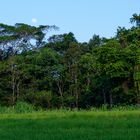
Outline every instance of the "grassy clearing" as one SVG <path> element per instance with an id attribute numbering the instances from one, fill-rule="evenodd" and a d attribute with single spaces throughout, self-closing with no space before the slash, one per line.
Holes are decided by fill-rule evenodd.
<path id="1" fill-rule="evenodd" d="M 61 110 L 63 111 L 57 111 L 39 112 L 19 114 L 1 114 L 0 117 L 0 139 L 3 140 L 139 140 L 140 136 L 140 111 L 93 111 L 65 111 Z"/>

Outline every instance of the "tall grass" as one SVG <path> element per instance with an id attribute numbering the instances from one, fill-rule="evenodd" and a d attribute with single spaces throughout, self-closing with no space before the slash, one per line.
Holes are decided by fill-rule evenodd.
<path id="1" fill-rule="evenodd" d="M 24 102 L 17 102 L 15 106 L 12 107 L 0 106 L 0 114 L 6 114 L 21 113 L 29 113 L 37 111 L 36 110 L 36 108 L 34 106 Z"/>
<path id="2" fill-rule="evenodd" d="M 140 112 L 139 110 L 127 111 L 113 110 L 115 111 L 90 111 L 82 110 L 78 111 L 74 110 L 75 111 L 59 110 L 48 110 L 50 111 L 38 112 L 27 113 L 15 114 L 1 114 L 0 117 L 0 139 L 3 140 L 139 140 L 140 136 Z"/>
<path id="3" fill-rule="evenodd" d="M 126 105 L 128 106 L 113 106 L 113 108 L 109 108 L 108 105 L 103 105 L 99 108 L 93 107 L 89 109 L 85 110 L 81 109 L 75 109 L 77 108 L 73 109 L 68 108 L 54 109 L 48 109 L 50 110 L 46 109 L 48 108 L 44 109 L 37 107 L 34 106 L 25 102 L 17 102 L 15 106 L 13 107 L 0 106 L 0 114 L 21 114 L 26 113 L 41 112 L 47 112 L 45 111 L 50 112 L 84 112 L 82 111 L 86 112 L 89 111 L 87 112 L 91 111 L 95 112 L 108 111 L 127 111 L 140 110 L 140 107 L 136 105 L 130 106 Z"/>

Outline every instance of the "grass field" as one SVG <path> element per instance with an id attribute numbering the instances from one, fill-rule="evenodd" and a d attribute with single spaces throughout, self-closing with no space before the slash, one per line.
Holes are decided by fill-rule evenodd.
<path id="1" fill-rule="evenodd" d="M 96 112 L 90 111 L 50 111 L 46 112 L 42 112 L 26 114 L 1 114 L 0 117 L 0 140 L 139 140 L 140 138 L 140 111 L 94 111 Z"/>

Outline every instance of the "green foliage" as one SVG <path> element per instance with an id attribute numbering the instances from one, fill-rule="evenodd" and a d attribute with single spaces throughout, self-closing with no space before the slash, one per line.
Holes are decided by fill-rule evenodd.
<path id="1" fill-rule="evenodd" d="M 14 108 L 15 113 L 30 113 L 35 111 L 35 107 L 32 105 L 25 102 L 17 102 Z"/>
<path id="2" fill-rule="evenodd" d="M 54 26 L 44 26 L 42 25 L 37 27 L 19 23 L 14 26 L 4 25 L 6 24 L 0 24 L 0 104 L 5 106 L 20 107 L 19 112 L 24 112 L 24 104 L 15 104 L 19 101 L 27 102 L 33 105 L 47 109 L 56 108 L 68 108 L 73 109 L 88 108 L 101 108 L 104 110 L 120 105 L 133 105 L 140 104 L 140 38 L 139 15 L 134 14 L 130 21 L 136 25 L 129 29 L 119 27 L 116 36 L 113 38 L 108 39 L 104 38 L 100 38 L 97 34 L 93 36 L 88 43 L 79 43 L 75 38 L 73 33 L 70 33 L 58 35 L 54 35 L 48 39 L 46 43 L 45 37 L 48 30 L 57 28 Z M 25 104 L 25 110 L 29 108 Z"/>
<path id="3" fill-rule="evenodd" d="M 140 136 L 139 129 L 140 131 L 140 119 L 139 121 L 140 112 L 138 111 L 95 111 L 97 112 L 89 111 L 67 111 L 63 110 L 61 111 L 57 111 L 39 112 L 24 114 L 14 114 L 10 115 L 8 114 L 4 114 L 0 115 L 0 138 L 4 140 L 19 140 L 17 139 L 24 140 L 32 140 L 36 139 L 47 140 L 45 139 L 54 140 L 60 140 L 64 139 L 69 140 L 73 139 L 74 140 L 94 140 L 113 140 L 111 139 L 117 140 L 121 139 L 122 140 L 138 140 Z"/>
<path id="4" fill-rule="evenodd" d="M 31 113 L 36 111 L 36 108 L 32 105 L 25 102 L 17 102 L 15 106 L 13 107 L 0 106 L 0 114 L 7 114 L 22 113 Z"/>
<path id="5" fill-rule="evenodd" d="M 46 108 L 50 108 L 51 107 L 52 93 L 51 91 L 37 91 L 39 92 L 29 93 L 26 95 L 26 100 L 31 103 L 35 105 L 36 106 L 38 106 Z"/>

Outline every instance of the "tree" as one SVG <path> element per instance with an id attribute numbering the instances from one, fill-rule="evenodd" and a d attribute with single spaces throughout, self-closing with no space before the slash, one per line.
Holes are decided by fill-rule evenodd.
<path id="1" fill-rule="evenodd" d="M 77 41 L 74 36 L 74 34 L 70 32 L 71 33 L 65 34 L 55 35 L 51 36 L 48 40 L 49 44 L 48 42 L 47 47 L 49 47 L 55 50 L 60 54 L 62 55 L 67 51 L 70 46 L 71 43 L 74 42 L 72 43 L 77 43 Z"/>
<path id="2" fill-rule="evenodd" d="M 36 27 L 25 24 L 17 23 L 19 24 L 15 24 L 15 26 L 11 26 L 3 24 L 0 24 L 0 49 L 4 52 L 8 53 L 9 58 L 9 62 L 11 77 L 12 96 L 12 98 L 13 106 L 15 103 L 15 96 L 16 90 L 18 90 L 18 88 L 16 89 L 16 85 L 18 87 L 16 81 L 17 77 L 17 73 L 19 73 L 17 70 L 18 65 L 15 64 L 15 58 L 14 56 L 21 53 L 26 51 L 31 50 L 34 48 L 42 47 L 41 46 L 41 45 L 45 36 L 45 32 L 49 30 L 51 28 L 55 28 L 55 26 L 42 26 Z M 36 41 L 35 42 L 35 45 L 31 44 L 32 40 Z"/>
<path id="3" fill-rule="evenodd" d="M 100 38 L 100 36 L 98 35 L 93 35 L 92 39 L 90 39 L 88 45 L 90 50 L 94 47 L 98 47 L 102 45 L 104 41 L 104 38 Z"/>
<path id="4" fill-rule="evenodd" d="M 113 107 L 115 105 L 123 105 L 140 104 L 140 38 L 139 15 L 135 13 L 131 19 L 131 22 L 137 24 L 129 29 L 119 27 L 116 36 L 108 39 L 99 37 L 98 35 L 94 35 L 89 42 L 79 43 L 75 38 L 73 33 L 67 33 L 58 35 L 54 35 L 46 41 L 45 36 L 49 29 L 55 28 L 55 26 L 42 26 L 36 27 L 24 24 L 16 24 L 15 26 L 11 26 L 3 24 L 0 24 L 0 104 L 3 105 L 13 106 L 18 101 L 23 101 L 28 102 L 36 106 L 40 106 L 44 108 L 62 108 L 66 107 L 71 108 L 89 108 L 93 106 L 99 107 L 105 104 L 109 107 Z"/>
<path id="5" fill-rule="evenodd" d="M 138 49 L 134 51 L 136 51 L 135 60 L 134 73 L 134 83 L 135 89 L 137 96 L 137 103 L 140 104 L 140 49 L 136 48 Z"/>
<path id="6" fill-rule="evenodd" d="M 136 27 L 140 27 L 140 14 L 135 14 L 137 13 L 133 14 L 132 18 L 130 18 L 130 22 L 133 23 L 137 24 L 136 25 Z"/>

